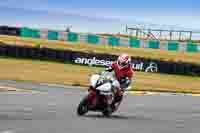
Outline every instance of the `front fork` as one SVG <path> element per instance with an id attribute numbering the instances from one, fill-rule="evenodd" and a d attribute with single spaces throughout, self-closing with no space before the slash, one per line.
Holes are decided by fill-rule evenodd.
<path id="1" fill-rule="evenodd" d="M 99 103 L 96 102 L 102 103 L 106 103 L 105 104 L 111 105 L 113 101 L 113 97 L 111 96 L 106 97 L 102 98 L 101 98 L 98 96 L 96 91 L 94 90 L 89 90 L 89 94 L 88 97 L 90 105 L 95 106 Z"/>
<path id="2" fill-rule="evenodd" d="M 97 94 L 95 90 L 93 89 L 89 89 L 88 92 L 89 92 L 88 97 L 90 105 L 91 105 L 95 106 L 97 102 Z"/>

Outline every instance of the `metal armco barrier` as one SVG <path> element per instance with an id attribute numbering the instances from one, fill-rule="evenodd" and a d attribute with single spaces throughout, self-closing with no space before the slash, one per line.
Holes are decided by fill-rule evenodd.
<path id="1" fill-rule="evenodd" d="M 83 65 L 91 66 L 108 67 L 111 63 L 117 59 L 117 55 L 106 54 L 88 53 L 71 51 L 69 50 L 58 50 L 46 48 L 36 48 L 28 47 L 16 46 L 12 45 L 0 44 L 0 56 L 6 56 L 18 58 L 27 58 L 32 59 L 49 60 L 63 62 L 68 62 Z M 158 73 L 176 74 L 187 75 L 191 75 L 200 76 L 200 65 L 187 63 L 179 62 L 162 61 L 158 60 L 154 60 L 146 58 L 136 57 L 132 57 L 132 64 L 133 68 L 137 71 L 151 72 Z"/>

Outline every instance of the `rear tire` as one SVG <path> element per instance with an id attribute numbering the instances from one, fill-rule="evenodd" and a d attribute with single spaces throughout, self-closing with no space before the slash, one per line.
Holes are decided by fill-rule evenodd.
<path id="1" fill-rule="evenodd" d="M 77 111 L 77 115 L 81 116 L 87 113 L 88 111 L 88 102 L 87 95 L 80 103 L 78 106 Z"/>
<path id="2" fill-rule="evenodd" d="M 110 117 L 110 116 L 112 113 L 113 112 L 111 107 L 107 107 L 102 113 L 104 116 L 109 117 Z"/>

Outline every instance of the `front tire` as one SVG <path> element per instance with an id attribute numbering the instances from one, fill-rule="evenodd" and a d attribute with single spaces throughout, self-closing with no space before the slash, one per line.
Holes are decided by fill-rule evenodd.
<path id="1" fill-rule="evenodd" d="M 77 111 L 77 115 L 81 116 L 86 114 L 88 111 L 88 102 L 87 95 L 80 103 L 78 106 Z"/>

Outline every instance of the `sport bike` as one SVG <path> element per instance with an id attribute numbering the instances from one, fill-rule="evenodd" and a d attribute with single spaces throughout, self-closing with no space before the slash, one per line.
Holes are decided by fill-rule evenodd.
<path id="1" fill-rule="evenodd" d="M 114 99 L 114 95 L 116 90 L 115 88 L 120 86 L 119 83 L 115 77 L 115 76 L 114 72 L 101 72 L 101 74 L 93 74 L 90 79 L 90 84 L 92 87 L 91 86 L 89 90 L 88 88 L 88 94 L 82 99 L 77 108 L 77 114 L 81 116 L 82 115 L 86 114 L 89 111 L 100 112 L 105 116 L 109 116 L 118 109 L 119 104 L 114 106 L 116 106 L 115 110 L 111 107 L 111 103 L 112 105 Z"/>

